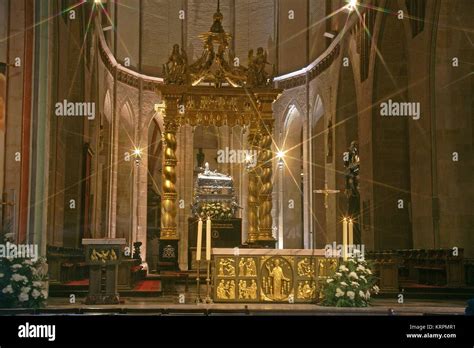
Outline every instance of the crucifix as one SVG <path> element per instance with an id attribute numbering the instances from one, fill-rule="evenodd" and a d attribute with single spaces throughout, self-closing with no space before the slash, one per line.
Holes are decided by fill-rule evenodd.
<path id="1" fill-rule="evenodd" d="M 327 181 L 325 181 L 325 185 L 324 189 L 319 189 L 312 191 L 315 193 L 319 193 L 324 195 L 324 205 L 327 210 L 328 207 L 328 198 L 329 194 L 335 194 L 340 192 L 340 190 L 333 190 L 328 188 Z"/>

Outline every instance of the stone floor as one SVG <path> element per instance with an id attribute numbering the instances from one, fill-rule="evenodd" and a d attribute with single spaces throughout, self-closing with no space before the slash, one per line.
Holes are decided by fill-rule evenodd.
<path id="1" fill-rule="evenodd" d="M 399 304 L 396 299 L 374 299 L 372 306 L 367 308 L 338 308 L 321 306 L 313 304 L 258 304 L 254 303 L 230 304 L 195 304 L 193 299 L 183 304 L 178 304 L 178 297 L 169 296 L 165 297 L 135 297 L 121 298 L 123 303 L 116 305 L 83 305 L 83 299 L 77 299 L 77 303 L 69 304 L 69 298 L 49 298 L 46 312 L 61 313 L 62 311 L 72 313 L 94 313 L 139 314 L 199 314 L 204 315 L 209 314 L 260 315 L 270 314 L 293 315 L 413 315 L 463 315 L 466 305 L 465 301 L 438 301 L 408 300 L 403 304 Z"/>
<path id="2" fill-rule="evenodd" d="M 250 303 L 228 304 L 221 303 L 207 304 L 196 304 L 197 290 L 194 283 L 190 283 L 187 292 L 184 285 L 180 283 L 170 292 L 160 296 L 146 296 L 121 297 L 121 303 L 117 305 L 84 305 L 84 297 L 76 297 L 76 304 L 71 304 L 68 297 L 49 297 L 46 312 L 55 313 L 65 312 L 70 313 L 99 313 L 164 315 L 181 314 L 206 315 L 218 313 L 232 315 L 352 315 L 464 315 L 466 300 L 446 299 L 440 300 L 416 299 L 405 297 L 404 304 L 399 304 L 397 294 L 393 294 L 393 298 L 387 297 L 373 299 L 372 306 L 367 308 L 343 308 L 327 307 L 314 304 L 290 304 Z M 185 304 L 179 304 L 179 294 L 185 294 Z M 206 285 L 201 286 L 201 298 L 205 297 L 206 291 Z"/>

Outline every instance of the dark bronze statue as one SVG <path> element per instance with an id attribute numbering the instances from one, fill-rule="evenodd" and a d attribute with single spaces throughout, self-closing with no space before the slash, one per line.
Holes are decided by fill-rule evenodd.
<path id="1" fill-rule="evenodd" d="M 205 157 L 205 155 L 202 148 L 199 148 L 196 156 L 197 162 L 197 167 L 199 168 L 203 168 Z"/>
<path id="2" fill-rule="evenodd" d="M 359 196 L 359 172 L 360 162 L 358 148 L 358 144 L 356 141 L 352 141 L 350 146 L 348 150 L 348 155 L 345 161 L 344 160 L 344 165 L 346 169 L 345 175 L 346 181 L 346 196 L 351 197 Z"/>
<path id="3" fill-rule="evenodd" d="M 164 79 L 167 84 L 185 84 L 187 81 L 187 59 L 186 52 L 182 49 L 180 50 L 179 44 L 174 44 L 172 52 L 167 62 L 163 66 Z"/>
<path id="4" fill-rule="evenodd" d="M 248 65 L 248 70 L 247 85 L 252 86 L 259 87 L 263 87 L 269 85 L 270 75 L 266 71 L 266 65 L 270 65 L 267 59 L 267 53 L 262 47 L 258 47 L 256 56 L 253 55 L 253 50 L 249 50 Z"/>
<path id="5" fill-rule="evenodd" d="M 345 154 L 344 159 L 346 186 L 345 191 L 348 201 L 347 212 L 347 216 L 351 218 L 354 222 L 354 243 L 357 244 L 361 243 L 360 216 L 360 204 L 359 181 L 360 162 L 358 146 L 358 141 L 352 141 L 347 154 Z"/>

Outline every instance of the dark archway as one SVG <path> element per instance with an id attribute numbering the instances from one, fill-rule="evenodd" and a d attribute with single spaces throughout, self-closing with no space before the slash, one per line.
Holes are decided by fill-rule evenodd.
<path id="1" fill-rule="evenodd" d="M 163 150 L 162 134 L 157 121 L 154 118 L 148 130 L 148 164 L 147 187 L 147 251 L 146 260 L 152 271 L 157 264 L 159 251 L 158 246 L 158 242 L 160 234 L 161 220 L 161 198 L 162 194 L 161 190 L 162 184 L 162 148 Z"/>
<path id="2" fill-rule="evenodd" d="M 403 249 L 412 247 L 412 235 L 410 217 L 410 170 L 408 122 L 417 122 L 406 117 L 398 116 L 381 116 L 381 105 L 391 100 L 396 103 L 408 101 L 407 85 L 407 54 L 403 23 L 397 17 L 390 14 L 384 13 L 383 15 L 378 46 L 381 57 L 377 55 L 375 63 L 372 123 L 374 196 L 374 248 L 379 249 Z M 388 1 L 386 6 L 396 13 L 397 7 L 396 1 Z"/>

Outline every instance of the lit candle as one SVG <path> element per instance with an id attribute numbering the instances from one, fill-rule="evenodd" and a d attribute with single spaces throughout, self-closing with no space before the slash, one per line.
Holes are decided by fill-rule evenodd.
<path id="1" fill-rule="evenodd" d="M 209 216 L 207 217 L 206 228 L 206 260 L 209 261 L 211 260 L 211 220 Z"/>
<path id="2" fill-rule="evenodd" d="M 346 218 L 344 218 L 343 221 L 343 258 L 345 262 L 347 259 L 347 251 L 348 233 L 348 223 Z"/>
<path id="3" fill-rule="evenodd" d="M 201 259 L 202 240 L 202 233 L 203 223 L 201 218 L 199 218 L 198 224 L 197 241 L 196 260 L 196 261 L 200 261 Z"/>

